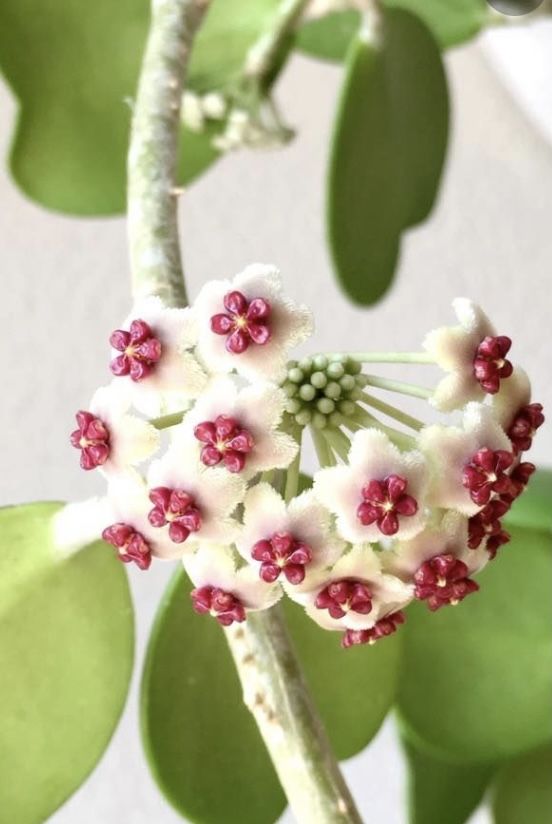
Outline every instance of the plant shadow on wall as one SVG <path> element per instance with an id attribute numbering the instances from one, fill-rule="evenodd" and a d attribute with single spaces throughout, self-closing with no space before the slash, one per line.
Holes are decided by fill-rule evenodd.
<path id="1" fill-rule="evenodd" d="M 0 810 L 7 821 L 26 824 L 44 821 L 83 782 L 103 754 L 125 703 L 133 662 L 133 611 L 122 560 L 146 571 L 155 559 L 182 560 L 159 608 L 142 676 L 141 728 L 149 764 L 162 792 L 183 817 L 206 824 L 271 824 L 289 803 L 299 822 L 361 821 L 336 762 L 366 748 L 391 708 L 397 710 L 410 776 L 409 819 L 417 824 L 463 824 L 489 790 L 496 824 L 545 823 L 552 802 L 546 778 L 552 765 L 552 624 L 550 610 L 552 473 L 536 469 L 524 456 L 544 418 L 524 371 L 510 361 L 510 341 L 466 298 L 454 302 L 458 323 L 428 333 L 421 352 L 322 352 L 294 362 L 287 357 L 312 332 L 311 312 L 283 295 L 277 270 L 253 264 L 233 280 L 210 281 L 187 308 L 176 233 L 177 194 L 225 153 L 285 144 L 294 136 L 274 98 L 278 76 L 295 50 L 345 64 L 328 169 L 328 238 L 337 276 L 347 294 L 361 305 L 375 302 L 391 284 L 404 231 L 427 218 L 437 194 L 446 151 L 449 107 L 441 50 L 474 36 L 497 18 L 481 0 L 390 0 L 307 19 L 305 0 L 213 0 L 157 0 L 150 23 L 146 0 L 87 4 L 65 0 L 45 10 L 36 0 L 6 0 L 0 10 L 0 64 L 21 105 L 9 163 L 25 194 L 46 207 L 77 215 L 113 214 L 124 210 L 128 142 L 129 237 L 135 302 L 128 317 L 111 335 L 111 384 L 97 390 L 71 436 L 83 469 L 105 475 L 107 496 L 78 504 L 33 503 L 0 512 L 0 741 Z M 387 363 L 434 364 L 446 373 L 434 388 L 401 382 L 366 371 Z M 309 435 L 321 466 L 312 479 L 301 473 L 301 448 Z M 429 426 L 423 420 L 427 402 L 445 414 L 461 411 L 460 419 Z M 420 419 L 388 400 L 398 395 L 419 398 Z M 169 431 L 169 447 L 141 473 L 136 468 L 158 452 L 163 430 Z"/>

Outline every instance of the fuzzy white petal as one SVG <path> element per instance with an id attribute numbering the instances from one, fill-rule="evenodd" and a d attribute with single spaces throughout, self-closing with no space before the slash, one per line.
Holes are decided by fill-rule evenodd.
<path id="1" fill-rule="evenodd" d="M 113 511 L 110 501 L 106 498 L 95 497 L 81 502 L 68 504 L 56 513 L 52 523 L 54 544 L 60 556 L 68 556 L 89 544 L 100 539 L 102 530 L 113 520 Z"/>
<path id="2" fill-rule="evenodd" d="M 495 416 L 499 424 L 506 430 L 508 430 L 514 419 L 518 411 L 523 407 L 530 403 L 531 397 L 531 385 L 527 373 L 519 367 L 516 367 L 511 377 L 504 381 L 501 381 L 499 392 L 492 397 L 492 405 Z"/>

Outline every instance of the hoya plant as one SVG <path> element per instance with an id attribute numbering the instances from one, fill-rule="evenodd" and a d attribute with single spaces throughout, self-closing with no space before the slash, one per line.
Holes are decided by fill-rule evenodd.
<path id="1" fill-rule="evenodd" d="M 552 756 L 551 475 L 526 458 L 545 416 L 509 337 L 467 296 L 455 299 L 452 314 L 407 352 L 367 350 L 349 351 L 346 340 L 299 358 L 293 349 L 308 347 L 316 318 L 292 296 L 274 264 L 252 262 L 239 273 L 223 272 L 187 298 L 176 219 L 181 190 L 224 153 L 287 143 L 293 134 L 274 98 L 275 82 L 294 49 L 346 64 L 328 172 L 328 236 L 337 275 L 347 295 L 361 304 L 375 301 L 390 285 L 404 231 L 427 217 L 436 196 L 447 143 L 448 103 L 441 51 L 500 19 L 480 0 L 370 2 L 329 10 L 301 0 L 170 0 L 103 2 L 5 0 L 0 11 L 0 61 L 21 105 L 10 160 L 14 177 L 28 195 L 49 208 L 85 215 L 121 212 L 126 204 L 132 293 L 126 318 L 113 317 L 113 333 L 96 344 L 106 379 L 79 408 L 66 448 L 75 452 L 75 471 L 101 474 L 103 495 L 70 503 L 32 503 L 0 511 L 0 806 L 2 820 L 23 824 L 43 822 L 79 787 L 102 757 L 125 703 L 133 666 L 133 610 L 126 574 L 131 565 L 145 577 L 154 564 L 172 563 L 175 573 L 158 609 L 141 674 L 141 732 L 144 750 L 160 791 L 184 819 L 205 824 L 272 824 L 289 804 L 297 823 L 362 822 L 338 762 L 366 748 L 391 710 L 398 720 L 410 777 L 408 820 L 416 824 L 463 824 L 487 795 L 497 824 L 548 821 Z M 388 364 L 418 368 L 421 384 L 385 376 Z M 312 476 L 305 472 L 305 445 L 310 439 L 318 461 Z"/>

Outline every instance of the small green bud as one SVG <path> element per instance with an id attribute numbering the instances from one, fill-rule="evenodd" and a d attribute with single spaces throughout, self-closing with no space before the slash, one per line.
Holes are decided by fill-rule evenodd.
<path id="1" fill-rule="evenodd" d="M 289 382 L 283 383 L 283 390 L 287 397 L 290 398 L 294 396 L 297 392 L 298 388 L 296 384 Z"/>
<path id="2" fill-rule="evenodd" d="M 296 367 L 292 367 L 288 372 L 288 380 L 294 383 L 299 384 L 303 382 L 304 378 L 304 374 L 300 368 Z"/>
<path id="3" fill-rule="evenodd" d="M 327 377 L 325 373 L 321 371 L 313 372 L 310 378 L 310 382 L 314 387 L 318 389 L 322 389 L 326 386 L 327 382 Z"/>
<path id="4" fill-rule="evenodd" d="M 315 387 L 310 384 L 305 384 L 300 385 L 302 386 L 299 389 L 299 394 L 301 398 L 305 401 L 309 402 L 313 400 L 316 395 L 316 391 Z"/>
<path id="5" fill-rule="evenodd" d="M 358 387 L 349 393 L 349 399 L 353 401 L 357 401 L 361 398 L 362 394 L 361 390 Z"/>
<path id="6" fill-rule="evenodd" d="M 346 362 L 348 357 L 346 354 L 342 353 L 335 353 L 331 358 L 332 363 L 344 363 Z"/>
<path id="7" fill-rule="evenodd" d="M 348 399 L 344 399 L 339 402 L 338 407 L 339 411 L 346 417 L 353 416 L 356 410 L 356 406 L 355 403 Z"/>
<path id="8" fill-rule="evenodd" d="M 350 392 L 355 388 L 356 384 L 355 378 L 349 374 L 345 374 L 340 380 L 339 382 L 344 392 Z"/>
<path id="9" fill-rule="evenodd" d="M 290 398 L 286 403 L 285 410 L 290 414 L 294 415 L 300 412 L 302 408 L 302 404 L 300 400 L 296 398 Z"/>
<path id="10" fill-rule="evenodd" d="M 345 373 L 345 369 L 342 363 L 338 362 L 333 362 L 328 366 L 327 371 L 328 376 L 332 378 L 337 379 L 341 378 Z"/>
<path id="11" fill-rule="evenodd" d="M 352 359 L 348 359 L 346 366 L 347 373 L 354 376 L 359 374 L 362 368 L 362 364 Z"/>
<path id="12" fill-rule="evenodd" d="M 329 415 L 328 420 L 328 424 L 332 427 L 337 428 L 341 426 L 344 420 L 342 415 L 336 411 Z"/>
<path id="13" fill-rule="evenodd" d="M 324 355 L 318 355 L 313 358 L 313 363 L 315 368 L 319 370 L 325 370 L 328 365 L 328 358 Z"/>
<path id="14" fill-rule="evenodd" d="M 335 402 L 329 398 L 325 397 L 318 400 L 317 405 L 318 411 L 326 415 L 331 414 L 335 409 Z"/>
<path id="15" fill-rule="evenodd" d="M 299 366 L 304 372 L 309 373 L 312 371 L 313 366 L 313 362 L 311 358 L 310 357 L 306 357 L 299 361 Z"/>
<path id="16" fill-rule="evenodd" d="M 341 388 L 339 384 L 335 382 L 331 382 L 327 384 L 324 390 L 324 394 L 329 398 L 334 400 L 338 399 L 341 395 Z"/>
<path id="17" fill-rule="evenodd" d="M 324 429 L 327 425 L 327 417 L 323 414 L 319 412 L 314 412 L 311 420 L 311 424 L 314 428 L 319 430 Z"/>
<path id="18" fill-rule="evenodd" d="M 295 420 L 297 424 L 301 426 L 305 426 L 309 424 L 311 420 L 312 415 L 311 414 L 311 410 L 307 408 L 303 408 L 300 412 L 295 415 Z"/>

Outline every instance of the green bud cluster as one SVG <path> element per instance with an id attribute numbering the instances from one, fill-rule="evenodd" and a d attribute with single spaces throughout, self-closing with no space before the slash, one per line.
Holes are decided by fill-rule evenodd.
<path id="1" fill-rule="evenodd" d="M 364 382 L 361 373 L 361 365 L 345 355 L 318 355 L 289 363 L 287 375 L 283 388 L 288 398 L 286 410 L 300 427 L 310 425 L 318 429 L 340 426 L 345 418 L 352 416 L 357 409 L 356 402 L 359 399 Z"/>

